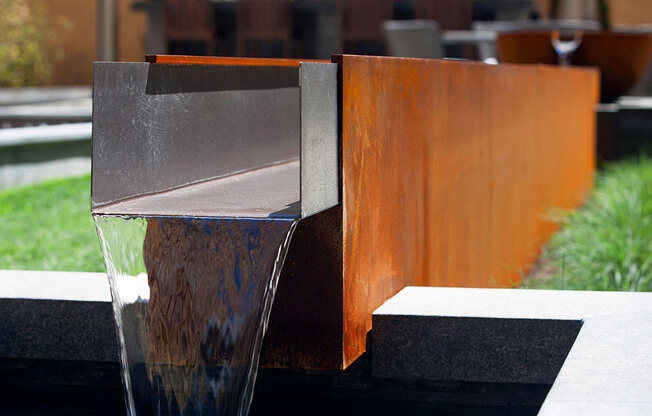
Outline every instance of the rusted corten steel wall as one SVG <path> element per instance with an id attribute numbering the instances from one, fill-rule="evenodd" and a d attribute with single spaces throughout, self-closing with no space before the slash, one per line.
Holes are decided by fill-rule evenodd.
<path id="1" fill-rule="evenodd" d="M 353 56 L 334 57 L 340 63 L 341 205 L 300 221 L 294 235 L 281 276 L 261 357 L 262 366 L 313 369 L 344 369 L 365 351 L 367 334 L 371 327 L 371 312 L 405 285 L 503 287 L 518 282 L 556 226 L 543 218 L 551 207 L 573 208 L 582 202 L 591 188 L 595 164 L 595 123 L 594 106 L 598 99 L 598 74 L 596 70 L 522 65 L 490 65 L 468 62 Z M 251 65 L 249 60 L 164 58 L 149 61 L 158 62 Z M 298 65 L 298 61 L 266 61 L 264 65 Z"/>
<path id="2" fill-rule="evenodd" d="M 348 365 L 365 351 L 366 334 L 371 327 L 370 313 L 405 285 L 501 287 L 520 281 L 520 271 L 526 272 L 555 226 L 543 218 L 551 207 L 572 208 L 583 202 L 591 188 L 595 164 L 595 124 L 594 105 L 598 99 L 598 74 L 595 70 L 563 69 L 543 66 L 487 65 L 479 63 L 352 56 L 340 57 L 342 106 L 341 115 L 343 213 L 343 364 Z"/>

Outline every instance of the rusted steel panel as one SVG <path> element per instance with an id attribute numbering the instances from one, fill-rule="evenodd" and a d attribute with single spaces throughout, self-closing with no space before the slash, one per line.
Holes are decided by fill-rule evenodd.
<path id="1" fill-rule="evenodd" d="M 145 60 L 150 63 L 186 64 L 221 65 L 235 65 L 258 66 L 283 66 L 298 67 L 301 62 L 308 62 L 329 63 L 331 62 L 326 60 L 304 59 L 287 59 L 265 58 L 248 58 L 226 57 L 200 56 L 174 55 L 159 55 L 146 55 Z"/>
<path id="2" fill-rule="evenodd" d="M 336 57 L 341 64 L 342 84 L 343 268 L 343 323 L 344 367 L 364 352 L 366 335 L 371 326 L 370 313 L 404 285 L 471 286 L 479 287 L 510 286 L 526 271 L 555 226 L 542 219 L 550 207 L 570 208 L 580 203 L 591 188 L 594 169 L 594 107 L 598 92 L 597 71 L 514 65 L 490 66 L 476 63 L 352 56 Z"/>

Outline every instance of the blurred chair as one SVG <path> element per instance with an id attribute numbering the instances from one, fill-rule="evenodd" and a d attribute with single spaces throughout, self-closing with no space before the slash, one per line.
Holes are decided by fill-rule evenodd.
<path id="1" fill-rule="evenodd" d="M 237 43 L 237 55 L 242 56 L 259 56 L 259 47 L 262 43 L 281 42 L 283 57 L 290 58 L 292 47 L 292 13 L 290 0 L 237 0 L 236 11 L 237 27 L 236 31 Z M 248 53 L 248 46 L 251 41 L 252 51 Z"/>
<path id="2" fill-rule="evenodd" d="M 346 53 L 353 53 L 357 52 L 356 46 L 360 43 L 374 43 L 381 46 L 384 51 L 384 39 L 382 29 L 382 25 L 385 20 L 391 20 L 393 13 L 393 0 L 338 0 L 337 7 L 338 11 L 339 29 L 340 51 Z M 382 54 L 383 51 L 378 51 Z"/>
<path id="3" fill-rule="evenodd" d="M 414 0 L 415 19 L 422 20 L 433 20 L 437 22 L 442 30 L 466 30 L 470 29 L 472 20 L 472 0 Z"/>
<path id="4" fill-rule="evenodd" d="M 388 47 L 390 55 L 394 56 L 403 57 L 438 59 L 443 58 L 443 48 L 439 26 L 435 21 L 429 20 L 394 20 L 384 22 L 383 26 L 383 30 Z"/>
<path id="5" fill-rule="evenodd" d="M 206 46 L 204 51 L 206 55 L 211 55 L 215 54 L 216 32 L 213 3 L 209 0 L 164 0 L 165 34 L 168 50 L 172 49 L 172 52 L 179 54 L 199 54 L 196 47 L 196 43 L 202 43 Z"/>
<path id="6" fill-rule="evenodd" d="M 503 20 L 507 21 L 516 20 L 527 20 L 539 18 L 539 13 L 537 4 L 531 0 L 474 0 L 472 7 L 472 17 L 473 21 L 488 21 Z"/>
<path id="7" fill-rule="evenodd" d="M 575 31 L 580 30 L 585 32 L 600 31 L 601 27 L 600 22 L 588 20 L 527 20 L 505 21 L 479 21 L 473 22 L 473 30 L 480 31 L 489 31 L 497 33 L 522 32 L 525 31 L 548 31 L 552 30 L 571 31 Z M 478 43 L 478 60 L 485 61 L 497 58 L 497 51 L 495 41 Z"/>

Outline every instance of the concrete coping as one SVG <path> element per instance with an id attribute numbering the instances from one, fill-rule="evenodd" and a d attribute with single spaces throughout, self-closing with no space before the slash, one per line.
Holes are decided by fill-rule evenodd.
<path id="1" fill-rule="evenodd" d="M 411 373 L 422 378 L 440 380 L 545 383 L 555 369 L 551 389 L 540 411 L 540 415 L 652 414 L 652 347 L 652 293 L 447 288 L 407 287 L 390 299 L 373 313 L 372 349 L 372 371 L 375 376 L 406 378 Z"/>
<path id="2" fill-rule="evenodd" d="M 0 106 L 33 104 L 76 99 L 83 99 L 91 97 L 92 92 L 91 87 L 79 86 L 77 87 L 36 87 L 14 88 L 0 88 Z"/>
<path id="3" fill-rule="evenodd" d="M 113 362 L 118 361 L 118 349 L 108 281 L 104 273 L 76 273 L 68 272 L 0 270 L 0 314 L 2 321 L 0 336 L 0 358 L 33 359 L 76 361 Z"/>
<path id="4" fill-rule="evenodd" d="M 31 127 L 20 127 L 0 129 L 0 148 L 5 147 L 16 146 L 69 141 L 91 140 L 92 130 L 92 122 L 84 122 L 82 123 L 77 123 L 50 125 L 46 125 Z"/>
<path id="5" fill-rule="evenodd" d="M 90 120 L 92 116 L 92 100 L 84 100 L 80 103 L 51 103 L 30 105 L 0 106 L 0 120 L 6 119 L 27 121 L 44 119 L 53 120 L 69 120 L 76 119 Z"/>
<path id="6" fill-rule="evenodd" d="M 442 380 L 553 384 L 540 411 L 539 415 L 619 415 L 652 414 L 652 347 L 652 293 L 603 292 L 409 287 L 402 290 L 374 312 L 371 339 L 372 374 L 377 377 Z M 85 361 L 118 361 L 117 344 L 108 282 L 104 273 L 85 273 L 0 270 L 0 315 L 3 319 L 0 335 L 0 357 L 7 358 Z"/>
<path id="7" fill-rule="evenodd" d="M 111 302 L 110 287 L 105 273 L 45 271 L 0 270 L 0 299 L 31 299 L 88 302 Z"/>
<path id="8" fill-rule="evenodd" d="M 387 301 L 372 314 L 376 315 L 409 315 L 490 318 L 581 320 L 589 317 L 639 311 L 652 311 L 652 293 L 636 292 L 617 292 L 505 289 L 449 288 L 424 287 L 406 287 Z"/>

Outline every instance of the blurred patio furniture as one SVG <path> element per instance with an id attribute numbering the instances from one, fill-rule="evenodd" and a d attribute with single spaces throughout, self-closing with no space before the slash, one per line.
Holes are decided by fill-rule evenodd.
<path id="1" fill-rule="evenodd" d="M 477 42 L 478 52 L 478 59 L 485 62 L 493 60 L 497 60 L 498 55 L 495 42 L 496 34 L 500 33 L 526 31 L 544 31 L 548 33 L 552 30 L 558 30 L 566 32 L 573 31 L 593 32 L 601 30 L 601 26 L 599 22 L 594 20 L 557 20 L 544 19 L 540 20 L 523 20 L 501 21 L 477 21 L 473 22 L 473 30 L 483 34 L 494 33 L 493 38 Z"/>
<path id="2" fill-rule="evenodd" d="M 571 58 L 572 65 L 599 67 L 601 74 L 600 78 L 601 86 L 601 102 L 612 102 L 622 95 L 627 93 L 643 76 L 652 58 L 652 34 L 635 33 L 600 32 L 594 33 L 589 32 L 584 34 L 582 42 Z M 497 42 L 498 60 L 505 63 L 531 63 L 556 64 L 557 58 L 550 42 L 550 31 L 498 32 Z"/>
<path id="3" fill-rule="evenodd" d="M 443 58 L 443 48 L 439 24 L 432 20 L 393 20 L 384 22 L 383 29 L 390 55 L 401 57 L 425 58 L 432 59 L 439 59 Z"/>
<path id="4" fill-rule="evenodd" d="M 236 5 L 236 20 L 237 56 L 260 56 L 260 47 L 262 43 L 281 42 L 283 57 L 290 58 L 292 51 L 292 10 L 290 0 L 237 0 Z M 251 49 L 247 48 L 251 44 Z"/>
<path id="5" fill-rule="evenodd" d="M 215 55 L 216 31 L 213 5 L 210 0 L 165 0 L 163 5 L 165 26 L 165 35 L 169 51 L 178 54 L 199 54 L 203 51 L 205 55 Z M 203 44 L 203 50 L 198 45 Z"/>
<path id="6" fill-rule="evenodd" d="M 383 54 L 385 48 L 382 27 L 383 22 L 387 20 L 391 20 L 393 13 L 393 0 L 338 0 L 337 7 L 338 10 L 340 51 L 346 53 L 361 53 L 366 51 L 359 49 L 363 46 L 377 54 Z"/>

